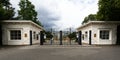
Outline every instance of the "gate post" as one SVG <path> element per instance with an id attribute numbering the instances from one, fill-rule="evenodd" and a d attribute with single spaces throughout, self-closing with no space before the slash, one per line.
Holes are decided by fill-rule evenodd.
<path id="1" fill-rule="evenodd" d="M 60 45 L 62 45 L 62 31 L 60 31 Z"/>
<path id="2" fill-rule="evenodd" d="M 0 46 L 2 46 L 3 45 L 2 40 L 2 26 L 0 22 Z"/>
<path id="3" fill-rule="evenodd" d="M 81 45 L 82 45 L 82 41 L 81 36 L 82 38 L 82 32 L 80 30 L 78 33 L 78 44 Z"/>
<path id="4" fill-rule="evenodd" d="M 89 45 L 93 44 L 91 42 L 91 35 L 92 33 L 90 29 L 89 34 Z"/>
<path id="5" fill-rule="evenodd" d="M 30 29 L 30 45 L 32 45 L 32 31 Z"/>
<path id="6" fill-rule="evenodd" d="M 44 39 L 43 31 L 40 31 L 40 45 L 43 45 Z"/>

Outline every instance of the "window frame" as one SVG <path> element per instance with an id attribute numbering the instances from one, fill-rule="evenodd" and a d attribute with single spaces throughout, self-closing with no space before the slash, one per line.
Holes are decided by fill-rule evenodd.
<path id="1" fill-rule="evenodd" d="M 36 34 L 36 40 L 39 40 L 39 34 Z"/>
<path id="2" fill-rule="evenodd" d="M 111 30 L 109 29 L 100 29 L 99 32 L 99 39 L 104 41 L 105 40 L 110 40 L 111 38 Z M 108 39 L 106 38 L 101 38 L 101 33 L 100 32 L 102 31 L 110 31 L 108 33 Z M 106 34 L 103 35 L 107 36 Z"/>
<path id="3" fill-rule="evenodd" d="M 8 35 L 8 40 L 11 41 L 21 41 L 22 39 L 22 33 L 23 33 L 21 28 L 11 28 L 13 29 L 9 29 L 7 30 L 8 34 L 7 37 Z M 21 32 L 21 39 L 11 39 L 11 32 L 10 31 L 13 30 L 20 30 Z"/>
<path id="4" fill-rule="evenodd" d="M 36 31 L 33 31 L 33 39 L 36 40 Z"/>
<path id="5" fill-rule="evenodd" d="M 85 38 L 88 38 L 88 31 L 85 31 Z"/>
<path id="6" fill-rule="evenodd" d="M 81 37 L 82 37 L 82 40 L 85 40 L 85 35 L 83 33 Z"/>

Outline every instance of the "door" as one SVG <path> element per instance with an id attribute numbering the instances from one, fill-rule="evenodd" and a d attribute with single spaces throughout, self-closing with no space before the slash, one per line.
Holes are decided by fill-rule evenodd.
<path id="1" fill-rule="evenodd" d="M 32 31 L 30 31 L 30 45 L 32 45 Z"/>
<path id="2" fill-rule="evenodd" d="M 120 25 L 118 25 L 117 28 L 117 39 L 116 44 L 119 45 L 120 45 Z"/>
<path id="3" fill-rule="evenodd" d="M 90 29 L 89 34 L 89 45 L 91 45 L 91 37 L 92 33 Z"/>

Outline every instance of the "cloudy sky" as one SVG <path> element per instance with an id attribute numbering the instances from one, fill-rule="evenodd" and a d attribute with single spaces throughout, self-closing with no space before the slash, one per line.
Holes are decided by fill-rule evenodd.
<path id="1" fill-rule="evenodd" d="M 80 26 L 82 21 L 84 20 L 84 17 L 90 14 L 96 14 L 96 13 L 98 10 L 98 4 L 97 6 L 98 0 L 28 0 L 31 1 L 35 6 L 35 8 L 38 13 L 38 18 L 44 26 L 44 27 L 49 28 L 63 29 L 73 27 L 71 28 L 76 28 Z M 13 7 L 17 9 L 14 11 L 18 12 L 16 11 L 20 9 L 19 8 L 18 4 L 20 0 L 10 0 L 10 3 L 11 1 Z M 17 13 L 16 14 L 17 16 Z"/>

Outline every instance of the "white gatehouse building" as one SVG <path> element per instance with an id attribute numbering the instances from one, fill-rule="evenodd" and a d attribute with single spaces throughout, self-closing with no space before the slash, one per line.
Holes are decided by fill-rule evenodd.
<path id="1" fill-rule="evenodd" d="M 40 31 L 43 31 L 44 29 L 42 27 L 35 23 L 29 20 L 5 20 L 3 21 L 2 22 L 2 41 L 3 45 L 28 45 L 33 44 L 40 43 Z"/>
<path id="2" fill-rule="evenodd" d="M 109 45 L 120 44 L 120 21 L 89 21 L 88 23 L 84 24 L 81 26 L 77 28 L 78 33 L 80 30 L 81 34 L 81 38 L 80 36 L 82 43 L 92 44 L 101 45 Z"/>

